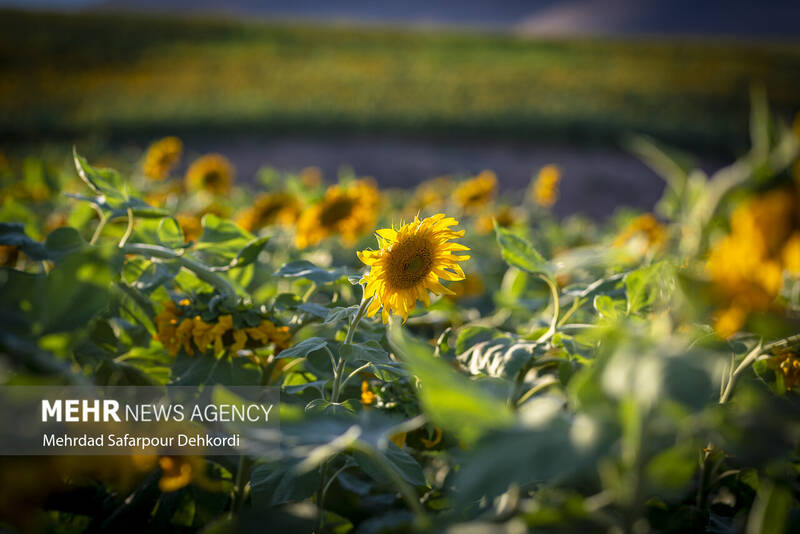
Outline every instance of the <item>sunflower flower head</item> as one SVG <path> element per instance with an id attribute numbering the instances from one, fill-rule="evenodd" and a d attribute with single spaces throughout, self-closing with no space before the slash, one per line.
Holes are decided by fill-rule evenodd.
<path id="1" fill-rule="evenodd" d="M 391 312 L 400 315 L 405 321 L 420 299 L 427 307 L 430 303 L 429 291 L 438 295 L 454 293 L 441 284 L 440 280 L 457 281 L 466 278 L 459 263 L 470 257 L 453 253 L 470 249 L 464 245 L 450 240 L 464 236 L 464 231 L 455 231 L 450 228 L 459 222 L 442 214 L 438 214 L 421 220 L 417 219 L 396 229 L 386 228 L 377 231 L 379 250 L 366 250 L 358 252 L 359 259 L 371 269 L 360 281 L 365 284 L 365 298 L 372 298 L 366 314 L 371 316 L 382 309 L 382 321 L 386 323 Z"/>
<path id="2" fill-rule="evenodd" d="M 453 193 L 453 201 L 466 213 L 475 213 L 479 211 L 487 205 L 492 202 L 497 193 L 498 184 L 496 175 L 493 171 L 485 170 L 475 177 L 463 182 L 457 187 Z"/>
<path id="3" fill-rule="evenodd" d="M 800 266 L 800 235 L 795 228 L 796 207 L 793 194 L 786 190 L 774 190 L 752 199 L 738 207 L 732 214 L 730 222 L 730 233 L 717 241 L 711 248 L 706 263 L 706 268 L 718 296 L 727 306 L 723 312 L 718 313 L 715 325 L 717 332 L 723 337 L 728 337 L 744 324 L 750 311 L 764 311 L 773 306 L 783 285 L 783 271 L 793 275 Z"/>
<path id="4" fill-rule="evenodd" d="M 441 176 L 421 183 L 416 189 L 408 204 L 406 211 L 413 214 L 421 212 L 425 210 L 439 210 L 444 207 L 448 194 L 452 191 L 454 183 L 450 176 Z"/>
<path id="5" fill-rule="evenodd" d="M 235 171 L 233 166 L 227 158 L 219 154 L 207 154 L 194 161 L 187 171 L 186 178 L 186 183 L 187 189 L 194 191 L 198 191 L 202 190 L 219 195 L 227 193 L 231 188 L 233 183 Z"/>
<path id="6" fill-rule="evenodd" d="M 143 166 L 143 172 L 149 179 L 158 181 L 166 179 L 169 175 L 170 171 L 176 166 L 180 159 L 183 149 L 183 144 L 179 138 L 170 136 L 159 140 L 150 145 L 145 155 Z"/>
<path id="7" fill-rule="evenodd" d="M 666 229 L 651 213 L 646 213 L 633 219 L 617 236 L 613 244 L 614 247 L 620 247 L 628 245 L 632 241 L 637 239 L 642 242 L 643 246 L 644 252 L 661 250 L 666 243 Z"/>
<path id="8" fill-rule="evenodd" d="M 303 211 L 298 220 L 295 240 L 297 248 L 305 248 L 318 243 L 331 235 L 339 235 L 344 243 L 352 245 L 375 224 L 380 204 L 380 193 L 372 180 L 362 179 L 347 185 L 334 185 L 329 188 L 322 200 Z"/>
<path id="9" fill-rule="evenodd" d="M 502 205 L 495 212 L 488 214 L 481 215 L 476 221 L 476 229 L 480 234 L 485 235 L 493 232 L 495 223 L 501 228 L 508 228 L 517 223 L 518 218 L 512 207 L 507 205 Z"/>
<path id="10" fill-rule="evenodd" d="M 361 402 L 364 406 L 368 406 L 375 403 L 376 399 L 376 395 L 371 391 L 369 383 L 365 380 L 363 380 L 361 386 Z"/>
<path id="11" fill-rule="evenodd" d="M 252 205 L 241 212 L 237 218 L 237 224 L 242 228 L 250 232 L 256 231 L 264 227 L 274 225 L 290 226 L 296 222 L 300 212 L 300 205 L 298 199 L 293 195 L 287 192 L 271 192 L 258 195 Z"/>
<path id="12" fill-rule="evenodd" d="M 559 197 L 559 187 L 561 179 L 561 171 L 559 167 L 552 164 L 548 164 L 541 168 L 533 185 L 533 200 L 537 205 L 548 208 L 553 206 L 557 201 Z"/>
<path id="13" fill-rule="evenodd" d="M 201 236 L 203 232 L 202 224 L 199 217 L 191 213 L 178 213 L 175 217 L 184 235 L 185 242 L 197 241 Z"/>
<path id="14" fill-rule="evenodd" d="M 775 354 L 768 359 L 768 366 L 781 376 L 784 386 L 787 390 L 791 390 L 797 387 L 800 382 L 800 355 L 794 352 L 787 352 L 779 354 Z"/>

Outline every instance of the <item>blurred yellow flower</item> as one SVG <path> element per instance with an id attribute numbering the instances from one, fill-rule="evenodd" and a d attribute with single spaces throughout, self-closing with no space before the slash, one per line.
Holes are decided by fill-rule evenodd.
<path id="1" fill-rule="evenodd" d="M 305 209 L 300 216 L 297 223 L 295 242 L 298 248 L 305 248 L 318 243 L 331 235 L 339 235 L 346 244 L 352 245 L 361 236 L 374 227 L 380 204 L 380 193 L 372 180 L 362 179 L 347 185 L 334 185 L 328 188 L 324 197 L 321 201 Z"/>
<path id="2" fill-rule="evenodd" d="M 498 184 L 496 174 L 489 170 L 485 170 L 475 177 L 465 181 L 458 185 L 453 194 L 453 199 L 456 205 L 460 207 L 466 213 L 475 213 L 487 205 L 492 202 L 497 193 Z"/>
<path id="3" fill-rule="evenodd" d="M 185 242 L 196 241 L 201 237 L 203 230 L 200 218 L 193 214 L 189 213 L 178 213 L 175 217 L 184 235 Z"/>
<path id="4" fill-rule="evenodd" d="M 458 262 L 468 260 L 469 256 L 455 255 L 454 252 L 470 250 L 464 245 L 449 240 L 465 236 L 463 231 L 454 231 L 450 229 L 459 222 L 442 214 L 436 214 L 421 221 L 417 218 L 411 223 L 403 225 L 397 230 L 386 228 L 377 231 L 379 251 L 367 250 L 358 252 L 358 258 L 371 269 L 360 281 L 365 284 L 364 297 L 373 299 L 367 310 L 367 315 L 373 315 L 382 309 L 382 320 L 386 324 L 390 313 L 395 313 L 406 319 L 416 305 L 417 300 L 423 301 L 427 307 L 430 303 L 428 291 L 438 295 L 454 293 L 441 284 L 439 280 L 455 281 L 464 279 L 464 273 Z"/>
<path id="5" fill-rule="evenodd" d="M 242 211 L 237 218 L 237 224 L 245 230 L 252 232 L 269 225 L 277 224 L 287 226 L 294 224 L 300 214 L 300 203 L 294 195 L 286 192 L 271 192 L 258 195 L 251 206 Z"/>
<path id="6" fill-rule="evenodd" d="M 556 203 L 559 197 L 559 186 L 561 179 L 561 172 L 559 167 L 553 164 L 548 164 L 541 168 L 533 185 L 533 201 L 538 205 L 544 207 L 551 207 Z"/>
<path id="7" fill-rule="evenodd" d="M 793 390 L 800 382 L 800 355 L 792 352 L 775 355 L 769 359 L 769 366 L 782 376 L 783 382 L 787 390 Z"/>
<path id="8" fill-rule="evenodd" d="M 417 187 L 406 209 L 406 211 L 412 214 L 417 214 L 425 209 L 433 210 L 443 209 L 448 194 L 452 191 L 454 183 L 451 177 L 447 176 L 441 176 L 422 183 Z"/>
<path id="9" fill-rule="evenodd" d="M 783 284 L 783 269 L 791 271 L 795 268 L 796 246 L 794 238 L 788 239 L 793 229 L 796 209 L 792 192 L 785 190 L 775 190 L 750 200 L 737 208 L 731 218 L 731 233 L 718 241 L 711 249 L 705 265 L 717 292 L 723 300 L 728 302 L 727 309 L 719 313 L 715 321 L 718 333 L 724 337 L 728 337 L 744 324 L 750 311 L 762 311 L 768 309 L 774 302 Z"/>
<path id="10" fill-rule="evenodd" d="M 176 166 L 180 159 L 183 149 L 183 145 L 180 139 L 176 137 L 166 137 L 150 145 L 146 153 L 143 164 L 143 171 L 146 176 L 153 180 L 163 180 L 168 177 L 171 170 Z"/>
<path id="11" fill-rule="evenodd" d="M 361 403 L 366 406 L 373 404 L 376 400 L 376 396 L 370 389 L 369 384 L 365 379 L 361 385 Z"/>
<path id="12" fill-rule="evenodd" d="M 800 276 L 800 231 L 795 231 L 786 242 L 783 247 L 781 254 L 781 259 L 785 270 L 792 276 Z"/>
<path id="13" fill-rule="evenodd" d="M 188 190 L 193 191 L 205 190 L 213 194 L 217 194 L 221 195 L 226 193 L 231 189 L 234 178 L 234 167 L 227 158 L 219 154 L 209 154 L 201 157 L 194 161 L 187 171 L 186 178 L 186 186 Z"/>
<path id="14" fill-rule="evenodd" d="M 641 236 L 644 240 L 646 247 L 646 251 L 657 251 L 663 248 L 666 243 L 666 229 L 652 214 L 646 213 L 635 218 L 618 234 L 612 246 L 619 247 L 624 246 L 637 236 Z"/>
<path id="15" fill-rule="evenodd" d="M 454 282 L 449 286 L 453 293 L 454 294 L 447 296 L 452 300 L 466 299 L 482 295 L 484 293 L 485 287 L 482 277 L 477 273 L 466 273 L 464 279 Z"/>
<path id="16" fill-rule="evenodd" d="M 502 228 L 508 228 L 514 225 L 518 219 L 512 207 L 505 205 L 498 208 L 493 214 L 485 214 L 479 217 L 476 221 L 476 229 L 478 233 L 484 235 L 490 233 L 494 230 L 494 222 L 496 221 L 497 225 Z"/>
<path id="17" fill-rule="evenodd" d="M 194 484 L 208 491 L 217 491 L 222 489 L 221 481 L 211 481 L 206 474 L 206 462 L 202 457 L 196 456 L 162 456 L 157 460 L 162 471 L 162 475 L 159 481 L 159 489 L 164 492 L 173 492 L 183 488 L 190 484 Z"/>
<path id="18" fill-rule="evenodd" d="M 432 439 L 420 438 L 420 440 L 426 448 L 431 448 L 435 446 L 440 443 L 443 435 L 441 428 L 435 425 L 434 430 L 434 435 Z"/>

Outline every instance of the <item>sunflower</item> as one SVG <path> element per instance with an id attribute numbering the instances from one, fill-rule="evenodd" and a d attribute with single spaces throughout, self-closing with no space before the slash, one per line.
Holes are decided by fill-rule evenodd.
<path id="1" fill-rule="evenodd" d="M 263 193 L 258 196 L 250 207 L 242 211 L 237 218 L 237 225 L 246 230 L 252 232 L 269 225 L 277 224 L 288 226 L 296 222 L 300 211 L 299 202 L 295 196 L 286 192 L 274 192 L 272 193 Z"/>
<path id="2" fill-rule="evenodd" d="M 203 233 L 202 223 L 199 217 L 191 213 L 178 213 L 175 217 L 184 235 L 185 242 L 197 241 Z"/>
<path id="3" fill-rule="evenodd" d="M 497 179 L 495 173 L 489 170 L 485 170 L 475 177 L 465 181 L 458 186 L 453 194 L 453 198 L 456 204 L 466 213 L 473 213 L 478 211 L 493 200 L 497 192 Z"/>
<path id="4" fill-rule="evenodd" d="M 189 168 L 186 175 L 186 183 L 187 189 L 195 191 L 200 190 L 204 190 L 214 194 L 224 194 L 228 192 L 232 185 L 234 177 L 234 167 L 227 158 L 219 154 L 209 154 L 201 157 L 193 162 Z"/>
<path id="5" fill-rule="evenodd" d="M 417 300 L 422 300 L 427 306 L 430 302 L 428 290 L 438 295 L 454 293 L 441 284 L 439 280 L 456 281 L 466 278 L 459 262 L 467 260 L 469 256 L 457 255 L 453 252 L 470 250 L 464 245 L 449 240 L 465 236 L 463 231 L 454 231 L 449 228 L 459 223 L 453 218 L 448 218 L 442 213 L 420 220 L 418 218 L 396 230 L 389 228 L 378 230 L 377 234 L 380 250 L 367 250 L 358 252 L 359 259 L 371 269 L 360 281 L 365 284 L 365 297 L 373 299 L 367 310 L 367 315 L 373 315 L 382 307 L 382 320 L 386 324 L 390 313 L 396 313 L 406 319 L 416 305 Z"/>
<path id="6" fill-rule="evenodd" d="M 183 145 L 180 139 L 176 137 L 166 137 L 150 145 L 146 153 L 143 164 L 143 171 L 146 176 L 153 180 L 164 180 L 179 161 L 183 150 Z"/>
<path id="7" fill-rule="evenodd" d="M 730 222 L 731 232 L 714 244 L 709 253 L 706 266 L 717 294 L 727 307 L 716 315 L 715 328 L 722 337 L 729 337 L 745 324 L 750 311 L 764 311 L 772 306 L 783 285 L 783 271 L 793 272 L 796 267 L 798 242 L 793 230 L 796 213 L 795 198 L 790 190 L 775 190 L 755 198 L 740 206 L 733 212 Z"/>
<path id="8" fill-rule="evenodd" d="M 500 228 L 508 228 L 512 226 L 517 222 L 518 218 L 511 206 L 503 205 L 497 209 L 494 213 L 486 214 L 479 217 L 476 221 L 476 228 L 477 232 L 483 235 L 493 232 L 495 221 Z"/>
<path id="9" fill-rule="evenodd" d="M 632 240 L 639 239 L 643 242 L 642 252 L 662 250 L 666 242 L 667 237 L 665 228 L 651 213 L 646 213 L 633 219 L 617 236 L 613 244 L 614 247 L 622 247 L 628 245 Z"/>
<path id="10" fill-rule="evenodd" d="M 454 185 L 453 179 L 449 176 L 441 176 L 422 183 L 418 186 L 408 204 L 407 209 L 409 213 L 415 214 L 425 210 L 439 210 L 443 208 L 447 197 Z"/>
<path id="11" fill-rule="evenodd" d="M 559 195 L 559 185 L 561 178 L 561 171 L 556 165 L 550 164 L 541 168 L 533 185 L 533 199 L 536 204 L 543 207 L 550 207 L 554 205 L 558 199 Z"/>
<path id="12" fill-rule="evenodd" d="M 375 225 L 380 203 L 380 194 L 372 180 L 362 179 L 347 185 L 334 185 L 328 188 L 322 201 L 306 209 L 301 215 L 297 223 L 296 246 L 301 249 L 318 243 L 331 235 L 338 234 L 346 244 L 352 245 L 362 235 Z"/>

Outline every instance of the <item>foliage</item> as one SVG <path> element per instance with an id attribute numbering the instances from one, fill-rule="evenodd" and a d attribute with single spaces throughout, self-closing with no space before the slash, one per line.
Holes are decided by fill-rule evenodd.
<path id="1" fill-rule="evenodd" d="M 653 215 L 624 213 L 602 224 L 575 217 L 559 221 L 537 199 L 536 188 L 463 202 L 452 179 L 379 198 L 328 194 L 316 173 L 260 172 L 258 187 L 288 202 L 262 204 L 262 210 L 290 208 L 280 218 L 253 213 L 252 192 L 226 176 L 226 192 L 172 175 L 172 160 L 152 180 L 152 158 L 141 158 L 146 170 L 123 174 L 95 166 L 76 152 L 70 169 L 35 158 L 3 164 L 0 212 L 0 381 L 11 384 L 66 383 L 278 386 L 281 390 L 281 441 L 277 455 L 198 458 L 111 457 L 96 461 L 59 457 L 38 461 L 2 459 L 0 469 L 0 516 L 9 528 L 85 532 L 100 530 L 407 532 L 414 531 L 688 532 L 784 532 L 800 511 L 797 452 L 800 433 L 798 309 L 800 290 L 793 238 L 800 229 L 797 201 L 785 210 L 750 211 L 776 191 L 799 198 L 798 138 L 784 125 L 757 110 L 767 108 L 756 93 L 752 151 L 709 177 L 648 139 L 635 140 L 631 148 L 665 176 L 667 188 Z M 771 292 L 719 279 L 709 258 L 731 239 L 769 247 L 742 280 L 755 280 L 777 268 L 780 275 Z M 304 210 L 312 210 L 332 229 L 315 244 L 296 248 L 295 230 Z M 386 307 L 400 287 L 431 265 L 440 270 L 413 291 L 443 293 L 425 305 L 408 295 Z M 464 234 L 437 223 L 436 212 L 457 218 Z M 343 173 L 333 192 L 347 190 L 358 178 Z M 361 228 L 364 220 L 376 220 L 379 244 Z M 364 279 L 384 284 L 364 298 Z M 441 255 L 470 248 L 471 259 Z M 723 265 L 735 270 L 739 257 L 722 257 Z M 725 315 L 733 303 L 740 312 L 735 321 Z M 247 210 L 248 230 L 234 222 Z M 383 303 L 388 324 L 373 315 Z M 371 279 L 365 264 L 385 270 Z M 360 212 L 358 226 L 345 223 Z"/>

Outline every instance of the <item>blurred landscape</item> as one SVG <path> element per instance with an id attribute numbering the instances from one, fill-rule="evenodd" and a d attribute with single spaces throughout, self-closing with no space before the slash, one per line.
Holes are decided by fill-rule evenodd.
<path id="1" fill-rule="evenodd" d="M 503 186 L 526 184 L 534 170 L 547 163 L 567 164 L 566 193 L 573 186 L 577 197 L 566 195 L 559 210 L 607 214 L 617 203 L 646 207 L 661 193 L 661 180 L 621 148 L 631 136 L 644 134 L 701 156 L 701 166 L 713 170 L 722 159 L 742 153 L 748 145 L 749 96 L 753 87 L 766 89 L 772 111 L 788 120 L 800 106 L 800 47 L 783 21 L 796 9 L 791 3 L 755 11 L 742 1 L 729 5 L 738 26 L 714 15 L 713 5 L 692 12 L 698 19 L 684 26 L 693 37 L 675 37 L 677 23 L 659 15 L 664 9 L 646 1 L 637 8 L 624 1 L 599 19 L 597 3 L 502 2 L 493 9 L 479 2 L 468 3 L 459 11 L 443 4 L 365 7 L 356 1 L 321 7 L 316 3 L 236 2 L 223 5 L 207 2 L 66 2 L 34 2 L 27 7 L 74 8 L 65 12 L 5 10 L 0 17 L 0 137 L 8 152 L 47 143 L 67 149 L 74 143 L 95 154 L 127 147 L 142 150 L 152 139 L 166 135 L 182 136 L 191 154 L 212 148 L 230 155 L 245 180 L 265 163 L 293 170 L 315 164 L 330 175 L 346 164 L 388 186 L 411 185 L 441 173 L 477 173 L 492 164 Z"/>

